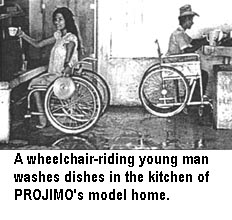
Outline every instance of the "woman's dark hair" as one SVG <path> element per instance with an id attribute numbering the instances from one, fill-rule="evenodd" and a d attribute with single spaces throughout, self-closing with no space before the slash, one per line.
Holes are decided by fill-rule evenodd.
<path id="1" fill-rule="evenodd" d="M 71 32 L 73 34 L 77 36 L 78 42 L 78 51 L 80 48 L 82 43 L 81 41 L 81 37 L 79 32 L 77 28 L 74 20 L 72 11 L 69 9 L 65 7 L 59 7 L 61 8 L 57 8 L 53 13 L 53 23 L 54 23 L 56 15 L 59 13 L 63 15 L 65 21 L 65 25 L 67 30 L 67 32 Z"/>

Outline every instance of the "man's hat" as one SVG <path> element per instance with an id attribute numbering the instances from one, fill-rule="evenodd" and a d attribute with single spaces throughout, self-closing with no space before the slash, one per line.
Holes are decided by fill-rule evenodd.
<path id="1" fill-rule="evenodd" d="M 189 4 L 182 6 L 180 9 L 180 13 L 179 17 L 187 16 L 189 15 L 196 16 L 194 15 L 199 16 L 197 13 L 192 11 L 191 5 L 187 5 Z"/>

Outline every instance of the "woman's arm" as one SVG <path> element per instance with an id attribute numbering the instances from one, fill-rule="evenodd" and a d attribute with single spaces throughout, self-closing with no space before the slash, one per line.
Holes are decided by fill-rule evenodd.
<path id="1" fill-rule="evenodd" d="M 67 44 L 66 45 L 67 52 L 66 53 L 65 62 L 63 63 L 69 63 L 73 54 L 74 49 L 75 47 L 75 43 L 71 41 L 72 42 L 70 42 Z"/>
<path id="2" fill-rule="evenodd" d="M 75 47 L 75 43 L 71 41 L 70 42 L 66 44 L 66 48 L 67 50 L 65 59 L 64 64 L 64 69 L 63 71 L 65 75 L 69 75 L 69 72 L 70 74 L 72 68 L 72 64 L 70 63 Z"/>
<path id="3" fill-rule="evenodd" d="M 37 48 L 39 48 L 55 43 L 55 38 L 54 36 L 44 40 L 38 41 L 32 38 L 26 34 L 22 31 L 18 34 L 19 37 L 23 37 L 22 38 L 33 46 Z"/>

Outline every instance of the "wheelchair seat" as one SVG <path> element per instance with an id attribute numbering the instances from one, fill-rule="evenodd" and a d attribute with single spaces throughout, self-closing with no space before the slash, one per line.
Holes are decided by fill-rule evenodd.
<path id="1" fill-rule="evenodd" d="M 201 67 L 200 61 L 200 57 L 198 54 L 194 53 L 190 53 L 188 54 L 184 54 L 172 55 L 166 56 L 162 58 L 163 64 L 176 68 L 178 70 L 183 73 L 183 74 L 187 79 L 190 78 L 194 77 L 199 78 L 201 74 L 201 70 L 200 65 Z"/>

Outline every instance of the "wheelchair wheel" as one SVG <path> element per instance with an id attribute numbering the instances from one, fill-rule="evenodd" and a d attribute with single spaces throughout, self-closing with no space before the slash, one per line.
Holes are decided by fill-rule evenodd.
<path id="1" fill-rule="evenodd" d="M 92 144 L 89 141 L 83 137 L 73 136 L 68 136 L 61 138 L 55 141 L 52 145 L 53 148 L 61 150 L 88 150 L 94 150 L 97 148 Z"/>
<path id="2" fill-rule="evenodd" d="M 51 124 L 56 128 L 62 132 L 69 134 L 76 134 L 81 133 L 92 127 L 98 119 L 101 111 L 101 98 L 99 92 L 96 87 L 91 84 L 88 80 L 80 77 L 72 77 L 76 87 L 74 92 L 72 96 L 66 100 L 62 100 L 57 97 L 54 93 L 53 88 L 53 84 L 49 87 L 46 93 L 44 106 L 46 115 Z"/>
<path id="3" fill-rule="evenodd" d="M 189 87 L 187 81 L 182 73 L 176 69 L 172 67 L 166 66 L 159 66 L 159 67 L 152 69 L 145 73 L 143 78 L 140 84 L 139 91 L 139 96 L 142 103 L 146 110 L 152 114 L 161 117 L 169 117 L 179 113 L 184 109 L 188 100 L 189 96 Z"/>
<path id="4" fill-rule="evenodd" d="M 81 73 L 81 76 L 89 80 L 93 85 L 97 87 L 101 95 L 102 99 L 102 105 L 101 114 L 99 115 L 103 115 L 105 112 L 110 103 L 110 96 L 111 96 L 109 87 L 105 80 L 102 76 L 95 72 L 87 69 L 83 69 Z"/>

